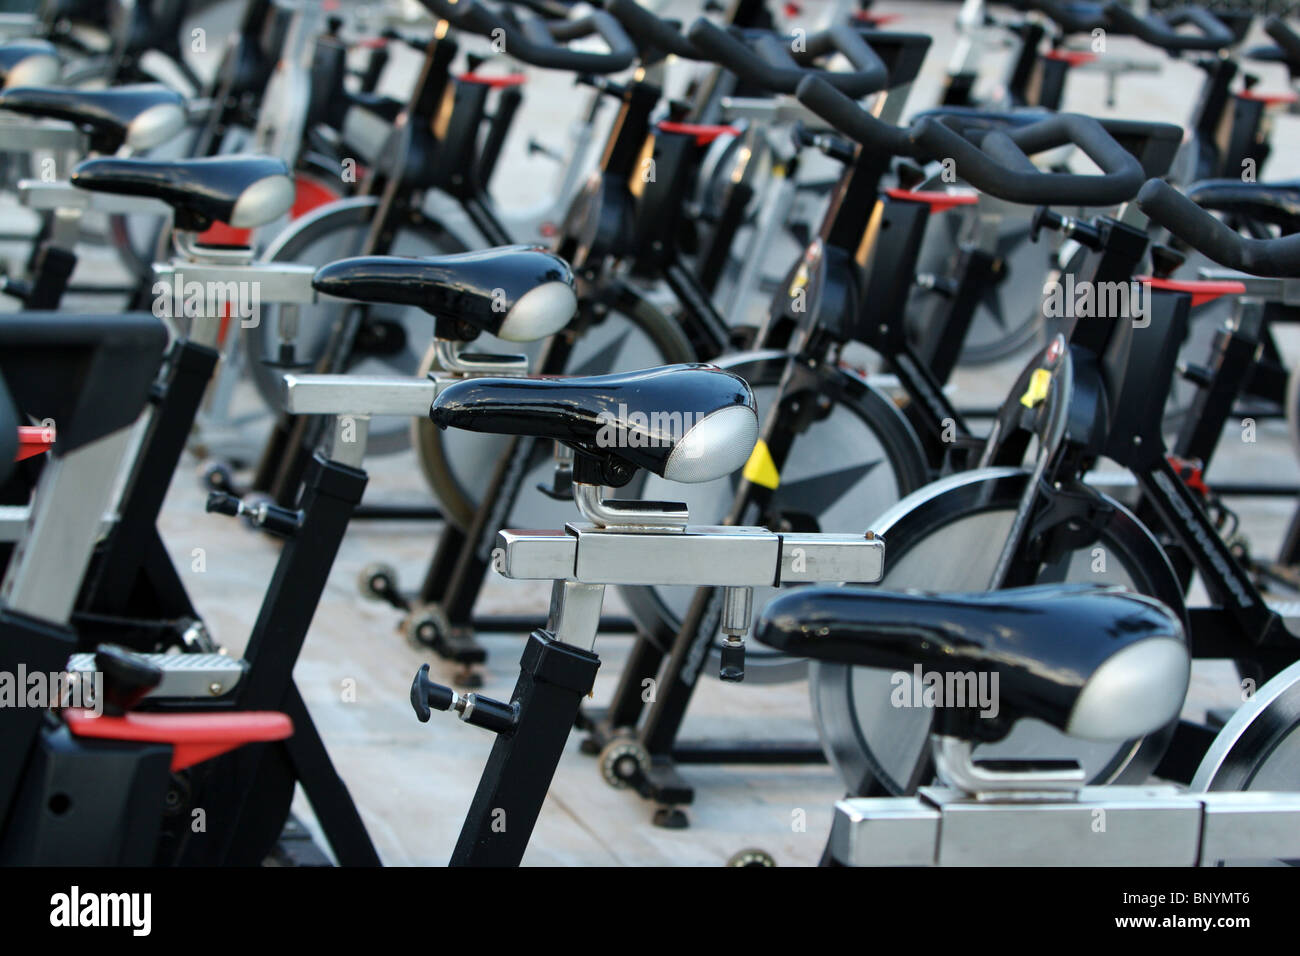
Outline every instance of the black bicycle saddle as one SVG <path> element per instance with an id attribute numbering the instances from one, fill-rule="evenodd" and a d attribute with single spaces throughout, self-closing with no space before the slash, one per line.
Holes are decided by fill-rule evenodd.
<path id="1" fill-rule="evenodd" d="M 674 481 L 701 482 L 721 477 L 745 465 L 758 436 L 756 405 L 750 387 L 739 377 L 709 365 L 683 364 L 609 375 L 566 378 L 471 378 L 443 389 L 432 404 L 430 416 L 435 425 L 496 434 L 534 437 L 561 441 L 596 458 L 613 458 Z"/>
<path id="2" fill-rule="evenodd" d="M 185 101 L 180 94 L 159 84 L 140 84 L 96 90 L 33 86 L 10 87 L 0 92 L 0 108 L 29 115 L 71 122 L 87 130 L 92 138 L 92 148 L 99 152 L 114 152 L 125 143 L 135 149 L 147 149 L 173 139 L 186 125 Z"/>
<path id="3" fill-rule="evenodd" d="M 897 593 L 857 587 L 808 587 L 782 593 L 767 605 L 755 630 L 757 640 L 792 656 L 912 673 L 916 665 L 940 675 L 997 674 L 1000 709 L 1008 715 L 1036 717 L 1075 737 L 1098 740 L 1128 740 L 1154 732 L 1178 717 L 1190 677 L 1190 659 L 1178 617 L 1158 601 L 1114 587 L 1050 585 L 968 594 Z"/>
<path id="4" fill-rule="evenodd" d="M 312 280 L 316 291 L 342 298 L 419 307 L 442 319 L 468 323 L 475 332 L 485 332 L 510 341 L 532 341 L 560 331 L 572 318 L 577 305 L 572 272 L 564 260 L 539 247 L 518 245 L 473 252 L 417 258 L 389 256 L 365 256 L 340 260 L 322 267 Z"/>
<path id="5" fill-rule="evenodd" d="M 0 43 L 0 89 L 19 86 L 40 85 L 55 82 L 59 77 L 60 63 L 55 47 L 46 40 L 22 39 Z"/>
<path id="6" fill-rule="evenodd" d="M 174 208 L 176 228 L 189 231 L 204 231 L 217 220 L 236 228 L 251 228 L 272 222 L 289 212 L 295 197 L 295 184 L 284 161 L 267 157 L 244 155 L 225 155 L 213 157 L 156 161 L 144 159 L 100 158 L 83 161 L 72 173 L 71 182 L 78 187 L 93 191 L 155 198 Z"/>

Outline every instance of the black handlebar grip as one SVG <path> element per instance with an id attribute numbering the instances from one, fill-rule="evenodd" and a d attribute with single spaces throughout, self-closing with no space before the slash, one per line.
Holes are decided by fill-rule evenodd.
<path id="1" fill-rule="evenodd" d="M 1106 4 L 1106 13 L 1116 29 L 1171 52 L 1186 51 L 1216 51 L 1233 45 L 1237 40 L 1232 31 L 1208 10 L 1194 7 L 1186 7 L 1164 16 L 1154 15 L 1140 16 L 1116 0 Z M 1177 32 L 1176 28 L 1184 24 L 1195 26 L 1199 33 L 1191 34 Z"/>
<path id="2" fill-rule="evenodd" d="M 688 37 L 692 45 L 714 62 L 723 66 L 749 84 L 780 93 L 793 93 L 805 76 L 816 75 L 850 96 L 859 97 L 884 88 L 889 74 L 881 60 L 855 32 L 849 40 L 843 32 L 829 31 L 807 37 L 804 50 L 797 56 L 808 60 L 832 52 L 843 52 L 854 68 L 854 72 L 834 72 L 801 65 L 787 39 L 771 34 L 758 35 L 751 45 L 701 17 L 689 28 Z"/>
<path id="3" fill-rule="evenodd" d="M 840 132 L 869 148 L 893 155 L 924 159 L 905 131 L 877 119 L 859 107 L 854 101 L 837 90 L 821 77 L 810 75 L 801 80 L 796 90 L 798 100 Z"/>
<path id="4" fill-rule="evenodd" d="M 664 53 L 695 60 L 705 59 L 679 31 L 674 24 L 655 15 L 634 0 L 607 0 L 605 8 L 625 29 L 642 49 L 651 49 Z"/>
<path id="5" fill-rule="evenodd" d="M 979 190 L 1013 203 L 1041 205 L 1066 204 L 1088 206 L 1111 206 L 1130 200 L 1141 186 L 1144 173 L 1137 159 L 1119 145 L 1093 118 L 1069 113 L 1053 115 L 1032 124 L 1008 130 L 993 130 L 983 135 L 978 146 L 937 119 L 923 118 L 913 130 L 912 139 L 931 159 L 955 161 L 958 175 Z M 1028 160 L 1031 154 L 1071 144 L 1081 149 L 1102 170 L 1100 175 L 1042 172 Z"/>
<path id="6" fill-rule="evenodd" d="M 1278 17 L 1274 16 L 1265 21 L 1264 30 L 1276 43 L 1284 53 L 1289 66 L 1295 65 L 1300 67 L 1300 37 Z"/>
<path id="7" fill-rule="evenodd" d="M 1011 5 L 1017 9 L 1026 10 L 1035 10 L 1041 12 L 1058 24 L 1064 33 L 1071 34 L 1091 33 L 1093 30 L 1106 27 L 1108 23 L 1103 6 L 1086 4 L 1082 5 L 1069 3 L 1062 0 L 1016 0 Z"/>
<path id="8" fill-rule="evenodd" d="M 465 31 L 504 39 L 505 53 L 518 60 L 542 68 L 597 74 L 618 72 L 629 67 L 635 59 L 636 49 L 616 20 L 599 10 L 573 20 L 548 21 L 539 17 L 506 19 L 490 11 L 475 0 L 420 0 L 433 13 Z M 598 34 L 609 47 L 609 52 L 601 53 L 568 49 L 563 42 Z"/>
<path id="9" fill-rule="evenodd" d="M 847 95 L 859 97 L 887 88 L 890 76 L 887 66 L 857 29 L 849 24 L 840 24 L 825 30 L 808 36 L 805 54 L 795 54 L 795 59 L 803 65 L 817 57 L 836 52 L 841 53 L 853 67 L 853 73 L 839 73 L 822 71 L 830 82 Z"/>
<path id="10" fill-rule="evenodd" d="M 1282 278 L 1300 277 L 1300 234 L 1272 239 L 1251 239 L 1242 236 L 1162 180 L 1152 179 L 1143 186 L 1137 197 L 1137 204 L 1149 218 L 1200 252 L 1224 266 L 1255 275 Z"/>

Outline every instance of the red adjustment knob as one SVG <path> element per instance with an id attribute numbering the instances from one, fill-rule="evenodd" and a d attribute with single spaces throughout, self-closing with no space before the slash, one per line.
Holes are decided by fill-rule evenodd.
<path id="1" fill-rule="evenodd" d="M 1261 92 L 1251 88 L 1241 90 L 1237 95 L 1239 99 L 1260 102 L 1266 106 L 1289 105 L 1296 103 L 1300 96 L 1296 92 L 1285 91 L 1270 93 Z"/>
<path id="2" fill-rule="evenodd" d="M 1170 453 L 1167 457 L 1168 462 L 1186 485 L 1190 489 L 1198 494 L 1203 498 L 1209 498 L 1210 490 L 1204 481 L 1203 468 L 1199 461 L 1188 461 Z"/>
<path id="3" fill-rule="evenodd" d="M 56 426 L 18 426 L 19 446 L 14 460 L 19 461 L 47 452 L 54 444 L 56 439 Z"/>
<path id="4" fill-rule="evenodd" d="M 978 203 L 978 194 L 972 191 L 918 191 L 895 188 L 890 188 L 885 190 L 887 196 L 892 199 L 924 203 L 930 206 L 931 214 L 941 213 L 957 206 L 972 205 Z"/>
<path id="5" fill-rule="evenodd" d="M 1096 61 L 1097 54 L 1087 51 L 1065 50 L 1051 50 L 1044 54 L 1045 59 L 1064 62 L 1070 67 L 1075 67 Z"/>
<path id="6" fill-rule="evenodd" d="M 1148 284 L 1154 290 L 1160 290 L 1191 293 L 1192 299 L 1191 306 L 1196 307 L 1212 301 L 1225 295 L 1237 295 L 1246 293 L 1246 286 L 1241 281 L 1188 280 L 1163 279 L 1150 276 L 1137 276 L 1137 281 Z"/>
<path id="7" fill-rule="evenodd" d="M 658 130 L 664 133 L 694 136 L 697 145 L 702 146 L 708 145 L 722 135 L 740 135 L 740 129 L 727 125 L 697 124 L 663 121 L 657 124 Z"/>
<path id="8" fill-rule="evenodd" d="M 173 751 L 171 770 L 175 772 L 251 743 L 284 740 L 293 734 L 293 726 L 289 717 L 281 713 L 256 711 L 197 713 L 131 713 L 121 716 L 100 716 L 89 710 L 67 710 L 62 714 L 70 732 L 78 737 L 171 744 Z"/>
<path id="9" fill-rule="evenodd" d="M 855 11 L 853 14 L 853 19 L 872 27 L 881 27 L 902 19 L 902 14 L 896 13 L 875 13 L 868 11 Z"/>
<path id="10" fill-rule="evenodd" d="M 494 89 L 499 89 L 523 85 L 526 81 L 526 76 L 521 73 L 517 73 L 501 75 L 486 75 L 473 72 L 467 72 L 457 75 L 457 81 L 487 86 Z"/>

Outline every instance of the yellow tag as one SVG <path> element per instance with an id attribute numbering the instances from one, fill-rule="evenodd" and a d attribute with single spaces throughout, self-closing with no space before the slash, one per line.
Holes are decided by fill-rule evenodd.
<path id="1" fill-rule="evenodd" d="M 801 263 L 792 279 L 791 283 L 787 292 L 788 298 L 793 298 L 797 296 L 800 290 L 805 289 L 809 281 L 809 273 L 806 263 Z"/>
<path id="2" fill-rule="evenodd" d="M 1051 380 L 1051 372 L 1043 367 L 1035 370 L 1025 394 L 1020 399 L 1021 404 L 1032 409 L 1047 397 Z"/>
<path id="3" fill-rule="evenodd" d="M 743 470 L 743 477 L 750 482 L 771 489 L 775 489 L 779 486 L 780 480 L 779 475 L 767 445 L 761 438 L 756 444 Z"/>

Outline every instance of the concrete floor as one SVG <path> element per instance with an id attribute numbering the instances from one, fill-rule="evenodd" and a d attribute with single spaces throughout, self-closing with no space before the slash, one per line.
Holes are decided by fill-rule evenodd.
<path id="1" fill-rule="evenodd" d="M 358 522 L 349 530 L 296 672 L 299 686 L 339 770 L 347 783 L 386 864 L 440 865 L 448 858 L 493 738 L 444 714 L 424 726 L 415 720 L 406 697 L 412 676 L 427 657 L 398 634 L 399 613 L 360 597 L 356 578 L 375 560 L 394 565 L 407 588 L 417 586 L 440 533 L 438 524 Z M 821 853 L 839 781 L 828 767 L 686 767 L 684 773 L 698 787 L 689 829 L 673 831 L 651 826 L 651 805 L 602 783 L 596 761 L 579 753 L 575 733 L 550 791 L 525 862 L 534 865 L 717 865 L 746 847 L 762 847 L 784 865 L 813 864 Z M 239 653 L 277 559 L 277 544 L 234 521 L 205 514 L 194 461 L 187 462 L 172 483 L 163 520 L 163 536 L 189 590 L 219 641 Z M 686 722 L 685 737 L 816 740 L 805 684 L 730 686 L 705 678 Z M 502 205 L 515 209 L 547 198 L 535 184 L 549 181 L 554 170 L 525 151 L 529 136 L 557 143 L 577 104 L 566 77 L 535 72 L 528 97 L 495 183 Z M 1198 73 L 1182 62 L 1164 62 L 1159 76 L 1141 75 L 1124 80 L 1116 107 L 1106 109 L 1101 78 L 1084 75 L 1071 87 L 1068 108 L 1112 115 L 1182 117 L 1190 110 Z M 934 103 L 955 38 L 951 3 L 883 2 L 876 9 L 903 14 L 894 28 L 933 34 L 935 43 L 909 102 L 913 110 Z M 1212 479 L 1267 475 L 1270 480 L 1296 481 L 1296 461 L 1281 425 L 1265 424 L 1255 445 L 1226 450 Z M 432 503 L 411 452 L 368 461 L 372 479 L 366 501 Z M 481 613 L 545 613 L 547 587 L 492 577 L 480 605 Z M 999 401 L 1024 359 L 958 374 L 953 397 L 962 405 Z M 507 699 L 516 676 L 520 636 L 485 635 L 489 656 L 481 692 Z M 1275 547 L 1291 508 L 1290 502 L 1247 501 L 1241 507 L 1245 530 L 1259 552 Z M 593 694 L 597 705 L 609 699 L 630 641 L 624 636 L 603 636 L 597 646 L 604 662 Z M 1194 705 L 1201 708 L 1232 699 L 1221 672 L 1199 672 Z M 1295 119 L 1279 120 L 1276 177 L 1295 173 L 1284 164 L 1300 142 Z M 1114 49 L 1157 60 L 1131 41 L 1117 39 Z M 453 672 L 435 659 L 430 670 L 435 680 L 450 681 Z M 1282 88 L 1285 77 L 1268 70 L 1264 88 Z M 807 0 L 804 17 L 813 23 L 822 3 Z M 676 2 L 668 10 L 684 16 L 691 8 Z M 229 16 L 222 4 L 203 16 Z M 617 597 L 610 597 L 606 610 L 619 611 Z M 213 33 L 226 29 L 214 18 Z"/>

